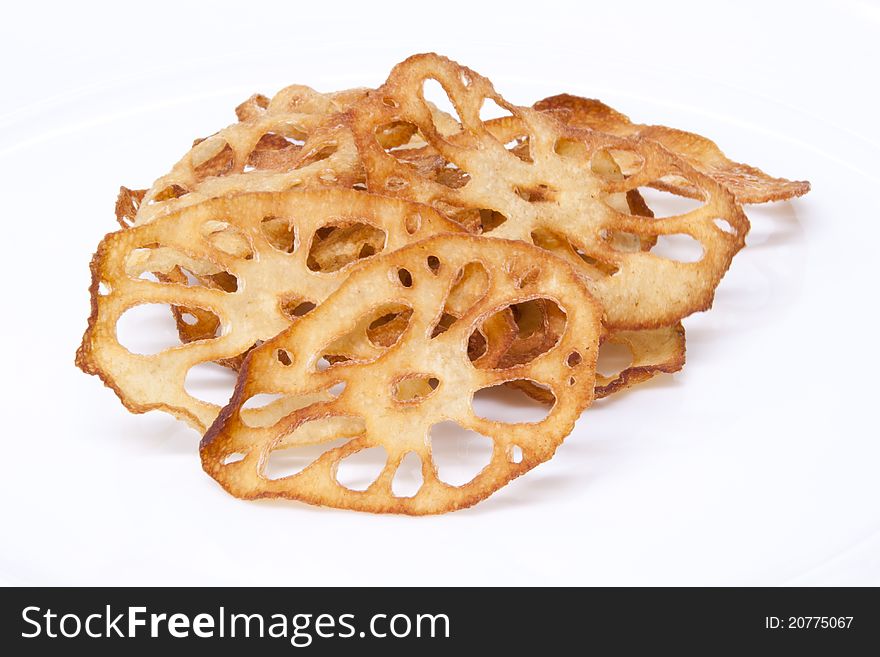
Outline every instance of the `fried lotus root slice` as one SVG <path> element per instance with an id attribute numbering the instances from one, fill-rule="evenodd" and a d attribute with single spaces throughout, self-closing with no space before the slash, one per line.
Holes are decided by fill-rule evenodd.
<path id="1" fill-rule="evenodd" d="M 573 269 L 546 252 L 525 244 L 466 235 L 444 235 L 425 240 L 375 259 L 357 268 L 343 285 L 318 308 L 284 332 L 252 351 L 242 368 L 233 397 L 204 437 L 200 447 L 203 468 L 229 492 L 240 498 L 286 498 L 319 505 L 381 513 L 436 514 L 471 506 L 553 455 L 581 412 L 591 404 L 602 311 Z M 480 324 L 510 305 L 537 298 L 552 299 L 567 314 L 567 328 L 554 348 L 530 362 L 506 369 L 475 368 L 468 354 L 468 338 Z M 545 419 L 536 423 L 504 423 L 478 417 L 471 406 L 474 392 L 518 379 L 527 379 L 548 386 L 557 400 Z M 431 427 L 450 420 L 492 441 L 491 461 L 471 480 L 457 487 L 443 481 L 432 451 Z M 343 362 L 322 370 L 317 361 L 330 344 L 388 305 L 409 309 L 407 328 L 391 346 L 369 359 Z M 361 421 L 362 434 L 328 450 L 295 474 L 273 479 L 265 470 L 276 450 L 300 450 L 311 442 L 298 436 L 309 424 L 342 417 Z M 298 409 L 270 426 L 253 427 L 242 414 L 250 400 L 265 394 L 293 397 L 343 387 L 335 399 Z M 434 330 L 459 272 L 477 262 L 487 273 L 487 286 L 455 322 L 439 335 Z M 352 490 L 336 478 L 340 462 L 370 448 L 382 448 L 386 457 L 380 472 L 364 490 Z M 419 458 L 422 484 L 409 498 L 394 494 L 393 481 L 403 459 L 412 452 Z M 520 286 L 524 267 L 539 273 Z M 419 378 L 431 382 L 425 389 L 408 385 Z M 277 352 L 289 353 L 289 365 L 278 361 Z M 326 441 L 338 437 L 327 431 Z"/>
<path id="2" fill-rule="evenodd" d="M 200 363 L 238 358 L 253 346 L 276 335 L 310 307 L 324 300 L 346 277 L 357 261 L 332 272 L 314 271 L 308 267 L 308 252 L 317 231 L 329 224 L 359 222 L 384 232 L 386 249 L 393 250 L 422 237 L 457 229 L 455 225 L 427 207 L 349 190 L 331 189 L 309 192 L 253 193 L 209 200 L 143 224 L 107 235 L 92 260 L 92 312 L 76 362 L 85 372 L 97 375 L 115 391 L 128 409 L 139 414 L 155 408 L 171 413 L 203 432 L 213 420 L 220 408 L 191 396 L 183 387 L 188 370 Z M 216 318 L 217 330 L 194 341 L 152 354 L 134 354 L 117 340 L 116 327 L 119 318 L 132 307 L 151 303 L 200 310 Z M 265 224 L 282 219 L 289 224 L 288 241 L 278 243 L 276 234 L 263 231 Z M 207 278 L 219 282 L 214 287 L 192 283 Z M 150 271 L 162 274 L 158 282 L 145 277 Z M 184 270 L 192 275 L 181 279 L 178 273 Z"/>
<path id="3" fill-rule="evenodd" d="M 808 181 L 795 181 L 770 176 L 754 166 L 731 161 L 715 143 L 703 136 L 664 126 L 635 124 L 629 118 L 597 100 L 565 94 L 561 94 L 538 101 L 533 107 L 539 111 L 552 113 L 568 125 L 592 129 L 620 136 L 644 137 L 655 141 L 682 158 L 699 171 L 711 177 L 729 189 L 740 203 L 761 203 L 785 200 L 806 194 L 811 189 Z M 660 189 L 692 198 L 701 198 L 700 190 L 682 177 L 668 176 L 651 184 Z M 620 162 L 626 172 L 634 170 L 638 163 L 630 158 L 623 157 Z"/>
<path id="4" fill-rule="evenodd" d="M 533 242 L 535 233 L 556 233 L 578 253 L 577 267 L 605 308 L 607 327 L 628 330 L 666 326 L 711 305 L 715 289 L 736 252 L 743 246 L 749 223 L 730 191 L 651 140 L 619 137 L 563 125 L 548 114 L 511 105 L 498 95 L 488 80 L 447 59 L 431 54 L 414 56 L 394 68 L 386 84 L 350 110 L 353 131 L 366 169 L 368 189 L 432 205 L 454 218 L 456 212 L 477 210 L 498 217 L 484 235 Z M 621 209 L 615 199 L 672 174 L 683 178 L 700 191 L 703 206 L 683 214 L 653 220 Z M 385 126 L 404 123 L 415 126 L 422 138 L 454 168 L 468 175 L 463 185 L 448 185 L 426 176 L 385 150 L 376 136 Z M 654 253 L 617 248 L 615 236 L 624 234 L 645 242 L 667 235 L 682 235 L 699 243 L 702 254 L 696 262 L 683 262 Z M 463 124 L 459 134 L 445 137 L 436 128 L 432 110 L 423 95 L 424 82 L 430 78 L 441 83 Z M 492 101 L 512 114 L 508 135 L 491 134 L 478 114 L 485 101 Z M 627 176 L 601 174 L 610 151 L 626 151 L 639 159 L 641 167 Z M 528 158 L 513 152 L 504 146 L 517 136 L 528 143 Z"/>
<path id="5" fill-rule="evenodd" d="M 363 172 L 350 132 L 335 118 L 365 94 L 366 90 L 355 89 L 333 94 L 321 94 L 307 87 L 296 85 L 284 89 L 270 100 L 258 94 L 236 108 L 240 121 L 204 139 L 196 140 L 191 149 L 167 174 L 157 179 L 141 198 L 132 224 L 148 223 L 162 214 L 198 203 L 205 199 L 245 192 L 264 191 L 279 192 L 295 187 L 308 188 L 332 186 L 350 187 L 362 181 Z M 121 193 L 117 206 L 127 201 Z"/>

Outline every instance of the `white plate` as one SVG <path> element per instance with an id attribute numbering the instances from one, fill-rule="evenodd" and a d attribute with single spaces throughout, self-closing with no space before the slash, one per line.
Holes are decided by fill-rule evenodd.
<path id="1" fill-rule="evenodd" d="M 41 20 L 46 8 L 27 9 L 5 25 L 0 55 L 10 66 L 0 111 L 0 173 L 4 182 L 3 475 L 0 479 L 0 578 L 11 584 L 685 584 L 880 583 L 880 477 L 876 418 L 877 221 L 877 90 L 867 74 L 878 60 L 879 12 L 867 3 L 748 5 L 714 15 L 712 6 L 628 5 L 626 10 L 569 8 L 542 1 L 541 11 L 445 2 L 443 15 L 411 5 L 246 8 L 240 3 L 218 4 L 211 15 L 176 4 L 140 11 L 52 8 L 53 21 Z M 88 259 L 100 237 L 114 228 L 112 207 L 118 185 L 147 185 L 185 150 L 190 140 L 231 122 L 233 105 L 256 90 L 271 92 L 294 80 L 323 90 L 380 83 L 391 65 L 413 51 L 443 51 L 491 77 L 504 95 L 521 104 L 562 90 L 601 98 L 639 121 L 663 123 L 709 135 L 734 158 L 759 165 L 772 174 L 812 180 L 814 192 L 794 202 L 747 209 L 754 229 L 719 289 L 713 311 L 688 319 L 688 363 L 685 371 L 599 404 L 585 414 L 556 457 L 472 509 L 435 518 L 378 517 L 277 502 L 245 503 L 229 497 L 199 469 L 196 434 L 166 415 L 129 416 L 110 391 L 72 366 L 88 309 Z M 70 29 L 85 11 L 95 21 Z"/>

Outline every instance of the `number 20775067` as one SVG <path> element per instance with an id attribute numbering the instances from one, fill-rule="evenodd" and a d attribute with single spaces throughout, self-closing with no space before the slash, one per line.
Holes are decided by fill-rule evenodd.
<path id="1" fill-rule="evenodd" d="M 765 616 L 765 629 L 847 629 L 851 628 L 854 617 L 852 616 L 829 617 L 825 616 L 791 616 L 787 617 Z"/>

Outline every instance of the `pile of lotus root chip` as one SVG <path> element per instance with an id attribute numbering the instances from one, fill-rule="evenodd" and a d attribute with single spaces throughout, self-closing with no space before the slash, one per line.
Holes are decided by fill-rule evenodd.
<path id="1" fill-rule="evenodd" d="M 709 139 L 669 127 L 637 124 L 599 101 L 561 94 L 522 108 L 510 104 L 480 74 L 436 54 L 422 54 L 396 65 L 380 88 L 324 93 L 297 84 L 270 98 L 256 94 L 236 108 L 237 122 L 201 140 L 147 191 L 122 188 L 115 208 L 120 229 L 105 236 L 92 260 L 91 315 L 76 361 L 81 370 L 99 376 L 134 414 L 156 409 L 172 414 L 203 434 L 199 450 L 204 471 L 239 498 L 285 498 L 320 505 L 382 513 L 433 514 L 469 507 L 550 457 L 593 401 L 684 366 L 686 341 L 681 319 L 711 306 L 714 292 L 750 229 L 741 204 L 790 199 L 808 192 L 810 184 L 771 177 L 752 166 L 731 161 Z M 491 460 L 473 479 L 459 486 L 442 481 L 432 455 L 431 428 L 451 421 L 492 441 Z M 167 304 L 176 320 L 180 344 L 154 354 L 133 354 L 117 340 L 117 320 L 139 304 Z M 473 394 L 497 386 L 513 386 L 549 407 L 545 420 L 530 423 L 490 421 L 474 413 Z M 235 392 L 224 408 L 193 397 L 183 386 L 189 369 L 211 361 L 237 371 Z M 360 451 L 383 448 L 386 460 L 372 483 L 356 491 L 337 480 L 337 466 Z M 265 470 L 272 452 L 334 443 L 296 474 L 272 479 Z M 696 210 L 657 219 L 639 191 L 650 187 L 700 201 Z M 654 252 L 659 238 L 685 235 L 699 243 L 703 255 L 685 263 Z M 608 342 L 630 350 L 631 364 L 612 377 L 596 373 L 598 347 Z M 413 455 L 420 461 L 421 485 L 413 495 L 396 495 L 393 483 L 402 460 Z M 456 113 L 442 111 L 424 97 L 427 80 L 441 85 Z M 483 120 L 481 110 L 494 103 L 505 116 Z"/>

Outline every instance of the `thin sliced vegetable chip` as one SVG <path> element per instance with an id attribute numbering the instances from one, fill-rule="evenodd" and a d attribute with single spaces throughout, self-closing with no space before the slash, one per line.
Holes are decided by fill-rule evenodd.
<path id="1" fill-rule="evenodd" d="M 350 187 L 362 181 L 363 174 L 351 133 L 334 118 L 365 95 L 366 90 L 356 89 L 324 95 L 305 86 L 293 85 L 282 90 L 271 99 L 256 94 L 236 109 L 240 121 L 204 139 L 196 140 L 191 149 L 168 173 L 154 182 L 150 189 L 133 191 L 122 188 L 117 204 L 117 219 L 122 226 L 146 223 L 165 213 L 177 210 L 207 199 L 243 192 L 267 191 L 276 192 L 292 189 L 333 186 Z"/>
<path id="2" fill-rule="evenodd" d="M 441 513 L 470 506 L 551 456 L 592 398 L 602 312 L 572 268 L 547 252 L 522 243 L 463 235 L 446 235 L 427 239 L 361 265 L 324 303 L 280 335 L 253 350 L 244 362 L 233 398 L 203 438 L 201 449 L 203 468 L 232 494 L 242 498 L 281 497 L 322 505 L 373 512 L 417 514 Z M 510 306 L 538 299 L 550 300 L 565 312 L 566 326 L 557 344 L 534 360 L 504 369 L 476 367 L 468 353 L 470 338 L 481 324 Z M 535 423 L 499 422 L 478 417 L 471 404 L 474 392 L 516 380 L 529 380 L 547 387 L 557 400 L 543 421 Z M 443 481 L 435 460 L 432 428 L 449 420 L 492 441 L 489 463 L 472 480 L 457 486 Z M 322 369 L 321 358 L 335 342 L 371 322 L 389 307 L 408 311 L 407 326 L 394 343 L 363 359 L 346 361 Z M 302 438 L 301 429 L 341 417 L 361 422 L 362 433 L 336 447 L 332 430 L 322 435 L 328 449 L 295 474 L 273 478 L 266 469 L 276 452 L 303 451 L 313 455 L 315 443 L 310 434 Z M 270 425 L 255 426 L 242 413 L 252 401 L 268 395 L 292 398 L 334 391 L 334 399 L 318 402 L 292 412 Z M 485 285 L 461 315 L 442 332 L 435 331 L 454 286 L 468 266 L 485 272 Z M 386 458 L 372 481 L 356 490 L 341 484 L 336 474 L 341 462 L 367 449 L 382 448 Z M 395 493 L 393 483 L 402 460 L 412 452 L 420 459 L 422 482 L 416 493 L 406 497 Z M 278 360 L 279 351 L 289 355 L 285 361 Z"/>
<path id="3" fill-rule="evenodd" d="M 565 94 L 561 94 L 538 101 L 533 107 L 539 111 L 553 113 L 568 125 L 587 128 L 624 137 L 641 137 L 655 141 L 682 158 L 696 169 L 711 177 L 729 189 L 740 203 L 760 203 L 791 199 L 805 194 L 811 189 L 808 181 L 794 181 L 770 176 L 754 166 L 731 161 L 715 143 L 703 136 L 664 126 L 635 124 L 629 118 L 597 100 Z M 693 198 L 701 198 L 701 191 L 684 177 L 668 176 L 653 182 L 654 187 Z M 639 166 L 636 160 L 622 156 L 619 162 L 627 174 Z"/>

